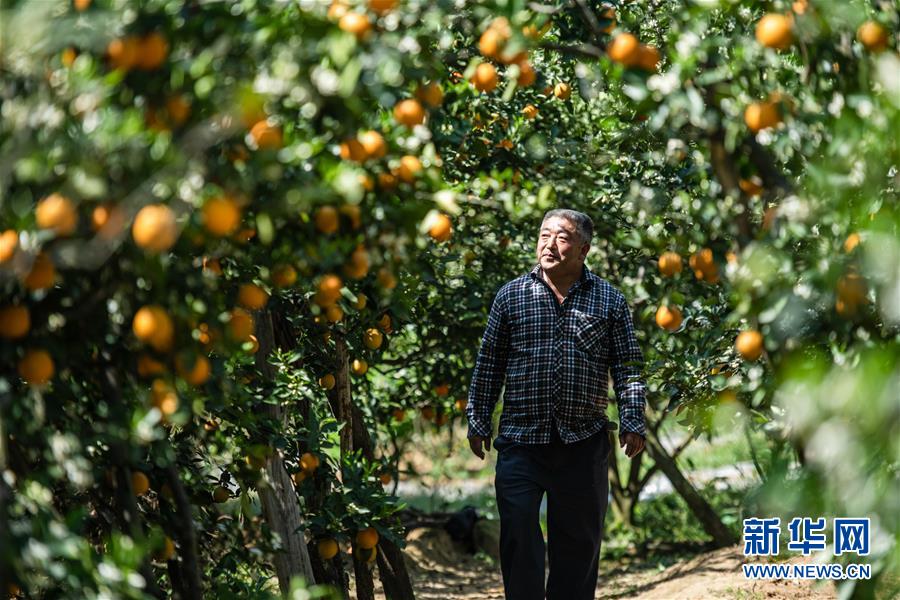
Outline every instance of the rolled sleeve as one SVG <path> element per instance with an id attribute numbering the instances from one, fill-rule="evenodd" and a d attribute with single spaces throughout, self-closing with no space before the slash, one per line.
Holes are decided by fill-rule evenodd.
<path id="1" fill-rule="evenodd" d="M 498 292 L 493 302 L 471 380 L 466 414 L 468 422 L 468 437 L 477 436 L 488 437 L 492 436 L 492 415 L 500 394 L 505 378 L 510 342 L 506 286 Z"/>
<path id="2" fill-rule="evenodd" d="M 636 338 L 631 313 L 623 295 L 617 303 L 611 330 L 611 356 L 610 371 L 613 379 L 622 432 L 633 432 L 645 436 L 645 405 L 646 387 L 642 379 L 643 357 Z"/>

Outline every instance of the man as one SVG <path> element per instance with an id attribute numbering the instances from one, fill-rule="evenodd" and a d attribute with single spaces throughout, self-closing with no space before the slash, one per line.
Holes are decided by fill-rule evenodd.
<path id="1" fill-rule="evenodd" d="M 537 264 L 531 272 L 503 285 L 494 300 L 472 378 L 467 409 L 469 447 L 482 460 L 491 445 L 491 415 L 505 382 L 504 404 L 494 448 L 498 451 L 495 484 L 501 524 L 500 544 L 502 576 L 507 600 L 585 600 L 595 598 L 601 537 L 607 505 L 609 437 L 607 433 L 607 370 L 612 374 L 621 423 L 620 444 L 631 459 L 643 449 L 645 386 L 641 379 L 643 358 L 635 337 L 631 315 L 622 292 L 584 266 L 594 227 L 587 214 L 558 208 L 545 214 L 537 242 Z M 549 571 L 545 594 L 544 543 L 539 521 L 539 508 L 546 491 Z"/>

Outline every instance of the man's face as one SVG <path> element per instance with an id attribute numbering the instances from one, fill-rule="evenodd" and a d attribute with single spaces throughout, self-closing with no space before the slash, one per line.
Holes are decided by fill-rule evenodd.
<path id="1" fill-rule="evenodd" d="M 589 243 L 583 243 L 578 234 L 574 223 L 561 217 L 551 217 L 544 222 L 540 231 L 537 244 L 537 258 L 543 270 L 552 274 L 573 274 L 580 273 L 584 260 L 589 248 Z"/>

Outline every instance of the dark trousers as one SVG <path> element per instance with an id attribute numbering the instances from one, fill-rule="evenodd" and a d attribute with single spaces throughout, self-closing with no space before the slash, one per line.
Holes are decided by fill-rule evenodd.
<path id="1" fill-rule="evenodd" d="M 498 452 L 495 482 L 501 529 L 500 536 L 501 568 L 506 600 L 591 600 L 595 598 L 601 540 L 608 499 L 607 457 L 611 448 L 606 429 L 587 439 L 571 444 L 562 444 L 554 426 L 551 443 L 526 446 L 498 435 L 493 445 Z M 549 573 L 545 588 L 545 548 L 539 517 L 543 493 L 547 493 L 547 526 Z"/>

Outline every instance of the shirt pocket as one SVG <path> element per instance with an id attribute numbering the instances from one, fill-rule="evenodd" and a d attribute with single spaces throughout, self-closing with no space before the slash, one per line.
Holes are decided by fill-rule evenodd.
<path id="1" fill-rule="evenodd" d="M 603 347 L 603 344 L 608 332 L 609 322 L 607 318 L 602 316 L 582 313 L 576 313 L 574 321 L 574 335 L 576 347 L 583 352 L 592 356 L 599 355 Z"/>

